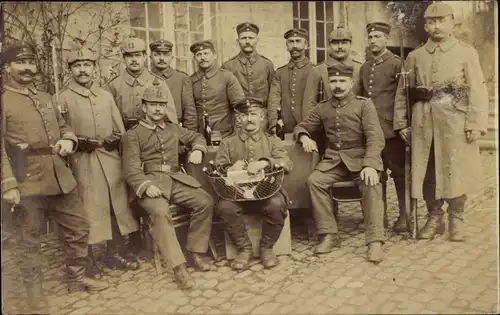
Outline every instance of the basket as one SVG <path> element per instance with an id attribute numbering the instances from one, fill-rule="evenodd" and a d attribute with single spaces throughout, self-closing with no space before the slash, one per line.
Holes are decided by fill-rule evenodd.
<path id="1" fill-rule="evenodd" d="M 246 170 L 236 171 L 223 171 L 221 175 L 208 175 L 209 180 L 218 196 L 226 200 L 233 201 L 250 201 L 263 200 L 272 197 L 275 193 L 279 191 L 283 183 L 284 175 L 284 168 L 273 168 L 264 170 L 255 175 L 249 175 Z"/>

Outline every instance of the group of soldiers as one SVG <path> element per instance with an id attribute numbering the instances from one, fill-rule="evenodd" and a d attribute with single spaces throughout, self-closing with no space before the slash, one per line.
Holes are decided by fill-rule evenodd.
<path id="1" fill-rule="evenodd" d="M 91 82 L 97 56 L 90 50 L 83 48 L 70 52 L 67 65 L 73 76 L 71 84 L 58 95 L 51 96 L 33 88 L 34 75 L 38 72 L 32 47 L 22 43 L 4 47 L 2 62 L 7 75 L 2 96 L 2 198 L 10 204 L 18 226 L 17 255 L 30 306 L 34 309 L 46 308 L 42 287 L 40 228 L 45 214 L 51 214 L 58 225 L 66 255 L 69 289 L 97 291 L 108 287 L 92 256 L 92 245 L 107 241 L 107 252 L 103 261 L 109 268 L 127 270 L 140 269 L 138 257 L 141 246 L 138 217 L 147 213 L 151 235 L 180 288 L 190 288 L 195 284 L 186 267 L 186 259 L 177 239 L 170 207 L 175 204 L 190 213 L 186 248 L 196 270 L 210 270 L 207 253 L 214 211 L 223 219 L 226 230 L 239 252 L 230 265 L 235 270 L 246 269 L 254 252 L 242 216 L 246 209 L 259 210 L 264 217 L 259 255 L 265 268 L 278 265 L 273 248 L 281 233 L 286 216 L 289 197 L 284 189 L 264 200 L 241 202 L 214 198 L 202 188 L 199 181 L 184 171 L 182 163 L 203 164 L 208 146 L 219 143 L 214 164 L 255 174 L 273 165 L 280 165 L 289 173 L 293 166 L 284 143 L 275 134 L 290 133 L 306 152 L 319 151 L 323 157 L 307 179 L 319 240 L 315 254 L 327 253 L 340 245 L 337 223 L 333 213 L 329 190 L 333 182 L 352 180 L 358 183 L 361 194 L 369 261 L 377 263 L 383 260 L 384 218 L 380 177 L 388 167 L 394 180 L 399 203 L 399 217 L 392 228 L 397 232 L 407 231 L 405 204 L 405 145 L 412 147 L 412 197 L 426 200 L 429 218 L 419 234 L 420 239 L 429 239 L 444 231 L 442 205 L 448 203 L 450 241 L 464 241 L 464 207 L 467 195 L 479 182 L 472 177 L 478 174 L 479 152 L 476 139 L 486 133 L 487 93 L 477 54 L 473 48 L 456 39 L 452 34 L 454 22 L 452 7 L 442 2 L 431 4 L 425 12 L 425 28 L 430 37 L 427 42 L 410 53 L 403 68 L 402 60 L 387 49 L 391 28 L 387 22 L 375 22 L 367 24 L 367 36 L 373 58 L 362 64 L 349 56 L 352 36 L 348 29 L 338 28 L 329 35 L 329 56 L 324 63 L 314 67 L 306 56 L 308 31 L 293 28 L 284 34 L 286 48 L 290 55 L 290 62 L 275 71 L 271 61 L 255 51 L 260 27 L 250 22 L 240 23 L 236 29 L 241 52 L 219 67 L 213 41 L 205 40 L 190 46 L 199 70 L 190 76 L 171 67 L 173 44 L 164 39 L 150 43 L 152 72 L 146 68 L 146 44 L 139 38 L 128 38 L 121 48 L 126 70 L 102 88 Z M 411 122 L 408 118 L 407 93 L 400 77 L 403 72 L 408 74 L 411 100 Z M 123 245 L 127 234 L 130 246 Z"/>

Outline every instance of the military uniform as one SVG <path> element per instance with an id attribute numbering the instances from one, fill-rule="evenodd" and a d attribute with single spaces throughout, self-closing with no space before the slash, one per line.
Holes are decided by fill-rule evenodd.
<path id="1" fill-rule="evenodd" d="M 411 149 L 412 177 L 411 194 L 413 198 L 419 199 L 423 198 L 426 202 L 430 217 L 426 225 L 419 234 L 423 238 L 433 237 L 437 230 L 444 232 L 443 214 L 442 207 L 445 199 L 449 204 L 450 240 L 464 240 L 463 235 L 458 235 L 459 228 L 464 220 L 464 209 L 467 193 L 480 189 L 481 177 L 481 159 L 477 141 L 468 143 L 465 136 L 465 131 L 472 130 L 484 135 L 487 131 L 488 107 L 488 96 L 484 78 L 477 53 L 474 48 L 456 39 L 452 34 L 448 38 L 438 43 L 429 38 L 426 43 L 409 54 L 405 63 L 405 70 L 409 72 L 408 81 L 410 88 L 433 88 L 423 96 L 415 95 L 411 116 Z M 398 131 L 409 126 L 404 87 L 401 80 L 395 98 L 394 130 Z M 454 14 L 452 9 L 447 3 L 434 3 L 427 8 L 424 18 L 441 17 Z M 452 230 L 455 226 L 457 235 Z"/>
<path id="2" fill-rule="evenodd" d="M 267 58 L 255 52 L 249 56 L 241 51 L 222 65 L 222 69 L 225 69 L 233 73 L 242 87 L 245 95 L 262 99 L 266 105 L 273 76 L 274 76 L 274 68 L 272 62 Z M 251 31 L 258 35 L 259 29 L 255 24 L 246 22 L 238 25 L 237 30 L 238 35 L 243 32 Z"/>
<path id="3" fill-rule="evenodd" d="M 361 67 L 357 82 L 355 82 L 355 86 L 360 96 L 370 98 L 374 104 L 378 114 L 379 120 L 386 140 L 382 156 L 384 164 L 384 169 L 389 168 L 395 184 L 399 207 L 399 218 L 395 225 L 395 230 L 400 231 L 406 230 L 405 209 L 405 143 L 403 139 L 393 131 L 394 105 L 394 101 L 402 63 L 401 58 L 386 49 L 382 54 L 364 63 Z M 379 31 L 388 34 L 390 33 L 390 25 L 382 22 L 375 22 L 367 24 L 367 32 Z"/>
<path id="4" fill-rule="evenodd" d="M 296 124 L 300 122 L 307 117 L 307 108 L 302 107 L 305 90 L 305 83 L 311 72 L 312 68 L 312 64 L 308 58 L 304 57 L 305 58 L 299 61 L 290 60 L 288 64 L 278 68 L 272 81 L 271 86 L 268 104 L 268 113 L 269 125 L 271 128 L 276 125 L 277 119 L 277 109 L 281 108 L 285 133 L 291 133 Z M 302 29 L 293 29 L 286 32 L 284 37 L 286 39 L 292 36 L 298 36 L 307 39 L 308 35 L 307 31 Z"/>
<path id="5" fill-rule="evenodd" d="M 244 92 L 236 77 L 230 71 L 222 69 L 215 64 L 212 68 L 205 70 L 198 69 L 190 78 L 193 88 L 194 97 L 196 105 L 202 109 L 203 113 L 207 113 L 209 125 L 212 131 L 220 132 L 222 137 L 226 137 L 233 133 L 234 118 L 233 113 L 233 108 L 236 103 L 244 98 Z M 214 48 L 213 44 L 209 41 L 202 42 L 191 45 L 191 52 L 195 53 L 200 50 Z"/>
<path id="6" fill-rule="evenodd" d="M 366 244 L 384 240 L 382 190 L 380 182 L 374 186 L 368 186 L 360 178 L 360 173 L 364 167 L 370 167 L 378 171 L 382 171 L 383 167 L 380 154 L 384 146 L 384 138 L 374 105 L 369 99 L 357 96 L 351 92 L 342 100 L 335 98 L 319 103 L 310 113 L 307 119 L 295 127 L 294 136 L 298 141 L 303 133 L 308 136 L 324 127 L 327 136 L 328 147 L 322 160 L 317 164 L 315 169 L 308 177 L 308 185 L 311 196 L 314 217 L 319 235 L 338 233 L 337 223 L 332 212 L 333 202 L 328 190 L 334 182 L 348 180 L 353 180 L 358 183 L 362 198 L 362 207 L 364 216 Z M 346 75 L 352 74 L 352 68 L 345 66 Z M 338 65 L 329 69 L 343 69 Z"/>
<path id="7" fill-rule="evenodd" d="M 197 131 L 197 111 L 194 100 L 191 82 L 189 78 L 189 75 L 184 72 L 174 69 L 169 66 L 168 68 L 162 71 L 156 68 L 152 68 L 152 73 L 162 77 L 166 82 L 172 94 L 176 108 L 178 121 L 181 122 L 183 127 L 193 131 Z M 149 46 L 152 51 L 171 51 L 173 47 L 172 43 L 166 40 L 153 41 Z"/>
<path id="8" fill-rule="evenodd" d="M 51 216 L 60 226 L 61 239 L 66 255 L 66 264 L 68 268 L 70 289 L 81 287 L 98 290 L 108 287 L 104 282 L 87 282 L 84 276 L 87 259 L 87 246 L 89 231 L 89 226 L 84 214 L 82 202 L 76 189 L 76 181 L 66 163 L 61 156 L 52 153 L 52 147 L 61 139 L 74 141 L 73 153 L 77 145 L 77 138 L 56 107 L 51 101 L 50 95 L 12 80 L 5 83 L 2 95 L 2 134 L 1 145 L 2 157 L 1 161 L 2 175 L 1 187 L 3 195 L 14 188 L 20 192 L 20 207 L 14 211 L 17 229 L 16 254 L 24 282 L 28 289 L 28 302 L 38 309 L 43 301 L 41 266 L 42 262 L 41 251 L 41 228 L 44 223 L 47 212 L 51 209 Z M 5 48 L 1 60 L 6 63 L 23 59 L 34 59 L 35 55 L 32 48 L 23 44 L 15 44 Z"/>
<path id="9" fill-rule="evenodd" d="M 287 197 L 286 192 L 282 189 L 270 198 L 259 201 L 251 201 L 237 202 L 221 199 L 217 203 L 216 210 L 226 224 L 226 230 L 237 247 L 239 251 L 248 250 L 251 254 L 252 248 L 242 216 L 244 210 L 255 209 L 261 210 L 265 218 L 263 226 L 260 247 L 266 249 L 272 249 L 279 237 L 285 221 L 287 211 Z M 216 155 L 215 164 L 220 165 L 233 164 L 240 160 L 249 162 L 263 159 L 269 161 L 270 165 L 282 164 L 286 172 L 291 171 L 292 165 L 282 141 L 277 136 L 269 136 L 260 129 L 258 133 L 250 135 L 241 128 L 235 134 L 228 137 L 223 140 Z M 251 106 L 255 106 L 264 107 L 262 99 L 247 98 L 240 103 L 237 107 L 239 111 L 244 110 Z"/>
<path id="10" fill-rule="evenodd" d="M 174 204 L 191 211 L 187 240 L 187 249 L 192 253 L 203 253 L 207 252 L 211 229 L 214 202 L 211 196 L 201 188 L 197 180 L 187 174 L 180 172 L 179 161 L 178 143 L 191 147 L 192 151 L 197 150 L 207 153 L 206 142 L 201 135 L 182 127 L 177 124 L 167 122 L 159 124 L 155 124 L 144 118 L 140 123 L 126 133 L 123 139 L 123 158 L 125 180 L 131 189 L 131 196 L 136 199 L 138 205 L 146 211 L 151 218 L 150 227 L 151 234 L 167 264 L 176 271 L 179 266 L 183 266 L 186 261 L 177 239 L 169 205 Z M 162 197 L 152 198 L 145 195 L 148 188 L 153 185 L 157 187 L 162 191 Z M 156 89 L 148 89 L 144 96 L 144 100 L 160 102 L 160 99 L 152 100 Z M 180 283 L 181 288 L 191 286 Z"/>

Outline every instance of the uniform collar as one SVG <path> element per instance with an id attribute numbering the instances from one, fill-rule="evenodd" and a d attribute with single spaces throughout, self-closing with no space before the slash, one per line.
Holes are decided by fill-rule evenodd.
<path id="1" fill-rule="evenodd" d="M 174 71 L 174 69 L 173 68 L 169 66 L 163 71 L 161 71 L 155 68 L 152 69 L 152 73 L 162 76 L 163 76 L 168 79 L 169 78 L 171 77 Z"/>
<path id="2" fill-rule="evenodd" d="M 442 51 L 447 51 L 457 43 L 457 39 L 452 35 L 451 34 L 449 39 L 443 42 L 435 42 L 433 41 L 429 38 L 426 43 L 425 46 L 427 50 L 431 53 L 435 53 L 434 52 L 437 47 L 440 47 Z"/>
<path id="3" fill-rule="evenodd" d="M 255 52 L 249 57 L 244 53 L 240 51 L 240 52 L 238 55 L 238 59 L 239 59 L 241 63 L 246 64 L 247 62 L 247 61 L 251 63 L 249 64 L 253 64 L 257 61 L 257 57 L 259 55 Z"/>
<path id="4" fill-rule="evenodd" d="M 346 97 L 340 100 L 334 97 L 332 97 L 332 105 L 337 108 L 340 107 L 342 107 L 346 105 L 350 102 L 355 98 L 355 95 L 351 91 Z"/>
<path id="5" fill-rule="evenodd" d="M 145 119 L 143 119 L 139 121 L 139 125 L 140 124 L 146 128 L 151 130 L 155 130 L 158 127 L 163 130 L 164 128 L 165 130 L 165 123 L 163 122 L 160 124 L 154 124 Z"/>
<path id="6" fill-rule="evenodd" d="M 128 85 L 133 86 L 136 81 L 142 86 L 146 83 L 148 74 L 148 70 L 147 69 L 143 69 L 142 73 L 136 78 L 130 74 L 128 68 L 124 73 L 125 81 Z"/>
<path id="7" fill-rule="evenodd" d="M 262 130 L 256 133 L 251 135 L 240 129 L 238 133 L 239 136 L 242 141 L 245 141 L 249 139 L 247 138 L 250 138 L 255 141 L 259 141 L 262 138 L 263 134 Z"/>
<path id="8" fill-rule="evenodd" d="M 299 68 L 299 69 L 310 63 L 310 61 L 306 56 L 304 59 L 298 62 L 294 62 L 291 58 L 288 64 L 288 67 L 291 68 Z"/>
<path id="9" fill-rule="evenodd" d="M 376 65 L 380 64 L 384 62 L 390 58 L 394 55 L 391 51 L 387 50 L 379 56 L 372 59 L 372 63 Z"/>
<path id="10" fill-rule="evenodd" d="M 26 95 L 28 96 L 32 94 L 35 95 L 38 93 L 35 87 L 31 85 L 23 87 L 21 86 L 17 87 L 9 86 L 7 82 L 4 84 L 4 88 L 7 90 L 24 95 Z"/>
<path id="11" fill-rule="evenodd" d="M 206 79 L 209 79 L 215 75 L 220 69 L 221 68 L 217 65 L 214 65 L 212 68 L 205 72 L 202 72 L 199 68 L 198 70 L 195 74 L 196 81 L 201 80 L 204 75 Z"/>
<path id="12" fill-rule="evenodd" d="M 87 88 L 78 83 L 74 78 L 73 78 L 69 85 L 69 88 L 76 93 L 80 95 L 85 97 L 89 97 L 90 95 L 88 94 L 92 94 L 95 96 L 97 96 L 97 86 L 96 88 L 95 84 L 92 84 L 90 88 Z"/>
<path id="13" fill-rule="evenodd" d="M 347 58 L 343 60 L 339 60 L 328 56 L 326 60 L 324 62 L 326 65 L 328 67 L 336 65 L 341 64 L 352 66 L 353 65 L 353 61 L 351 57 L 352 56 L 345 57 Z"/>

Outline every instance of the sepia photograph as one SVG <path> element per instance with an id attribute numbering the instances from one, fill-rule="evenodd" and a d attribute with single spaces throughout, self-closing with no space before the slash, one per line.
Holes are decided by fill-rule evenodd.
<path id="1" fill-rule="evenodd" d="M 1 314 L 96 315 L 177 315 L 196 314 L 247 315 L 412 314 L 500 314 L 500 239 L 498 129 L 498 2 L 493 0 L 415 1 L 92 2 L 16 1 L 0 2 L 1 174 Z"/>

